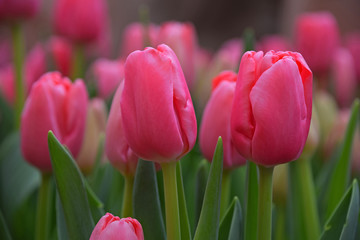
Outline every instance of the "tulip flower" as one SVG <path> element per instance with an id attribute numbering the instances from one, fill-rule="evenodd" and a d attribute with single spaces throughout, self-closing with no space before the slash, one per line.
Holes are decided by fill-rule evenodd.
<path id="1" fill-rule="evenodd" d="M 120 218 L 109 213 L 106 213 L 98 222 L 95 227 L 90 237 L 90 240 L 144 240 L 142 225 L 135 219 L 129 218 L 124 218 L 120 219 Z"/>
<path id="2" fill-rule="evenodd" d="M 52 130 L 61 143 L 66 145 L 72 154 L 76 157 L 79 152 L 83 139 L 86 122 L 86 113 L 88 97 L 85 86 L 82 80 L 77 80 L 73 85 L 68 78 L 63 78 L 58 72 L 52 72 L 44 75 L 34 84 L 25 104 L 21 119 L 21 148 L 24 158 L 31 164 L 44 172 L 50 172 L 52 168 L 48 149 L 47 136 L 49 130 Z"/>
<path id="3" fill-rule="evenodd" d="M 77 158 L 77 163 L 83 173 L 87 174 L 91 172 L 95 164 L 95 161 L 97 156 L 97 152 L 99 148 L 100 140 L 102 134 L 105 133 L 106 122 L 107 112 L 105 103 L 102 99 L 94 98 L 89 103 L 87 111 L 87 115 L 85 131 L 84 140 L 80 151 Z M 102 155 L 100 160 L 103 160 Z"/>
<path id="4" fill-rule="evenodd" d="M 336 19 L 330 12 L 315 12 L 313 13 L 304 13 L 297 18 L 295 36 L 296 46 L 296 50 L 302 54 L 312 70 L 318 74 L 326 74 L 330 67 L 333 55 L 339 44 L 339 31 Z"/>
<path id="5" fill-rule="evenodd" d="M 332 68 L 333 75 L 335 95 L 340 107 L 345 108 L 350 107 L 353 100 L 354 100 L 356 87 L 357 83 L 356 78 L 356 71 L 353 59 L 350 52 L 344 48 L 340 48 L 334 53 L 333 66 L 333 70 Z"/>
<path id="6" fill-rule="evenodd" d="M 165 22 L 160 28 L 157 41 L 157 44 L 166 44 L 173 49 L 180 62 L 182 68 L 184 72 L 185 78 L 189 88 L 191 89 L 194 84 L 195 76 L 195 60 L 197 48 L 197 38 L 196 31 L 194 27 L 191 23 L 169 22 Z"/>
<path id="7" fill-rule="evenodd" d="M 121 49 L 121 56 L 126 57 L 131 53 L 136 50 L 140 50 L 147 46 L 154 46 L 156 45 L 159 29 L 158 25 L 153 24 L 149 24 L 146 28 L 142 23 L 136 22 L 127 26 L 123 33 Z"/>
<path id="8" fill-rule="evenodd" d="M 98 59 L 92 66 L 92 71 L 95 77 L 97 88 L 98 94 L 102 99 L 106 99 L 112 96 L 115 91 L 123 79 L 124 75 L 124 64 L 122 60 L 117 60 Z"/>
<path id="9" fill-rule="evenodd" d="M 257 51 L 261 51 L 266 52 L 273 50 L 274 51 L 286 51 L 291 49 L 289 41 L 287 39 L 280 35 L 269 35 L 264 37 L 263 37 L 260 42 L 257 43 L 256 46 Z"/>
<path id="10" fill-rule="evenodd" d="M 73 48 L 71 42 L 70 42 L 65 38 L 57 36 L 53 36 L 49 41 L 48 44 L 49 52 L 50 52 L 53 59 L 56 70 L 60 71 L 63 75 L 67 76 L 71 76 L 70 75 L 72 71 L 71 67 L 72 55 Z"/>
<path id="11" fill-rule="evenodd" d="M 167 232 L 168 239 L 180 239 L 180 223 L 176 181 L 176 162 L 184 155 L 191 150 L 195 143 L 197 130 L 195 114 L 190 94 L 179 62 L 175 54 L 168 46 L 163 44 L 158 46 L 157 49 L 147 48 L 143 51 L 136 51 L 129 55 L 125 64 L 125 70 L 124 89 L 120 101 L 122 121 L 125 137 L 131 149 L 140 157 L 144 159 L 160 163 L 163 171 L 165 194 L 166 220 Z"/>
<path id="12" fill-rule="evenodd" d="M 105 27 L 106 19 L 106 1 L 102 0 L 56 0 L 55 4 L 54 19 L 54 25 L 56 33 L 62 36 L 66 37 L 74 42 L 86 44 L 95 41 L 99 38 Z"/>
<path id="13" fill-rule="evenodd" d="M 310 124 L 312 109 L 312 73 L 303 58 L 299 53 L 291 52 L 276 52 L 271 51 L 264 55 L 263 52 L 248 52 L 244 54 L 240 66 L 234 100 L 231 119 L 231 128 L 233 141 L 240 154 L 258 164 L 266 166 L 273 166 L 291 161 L 299 157 L 306 141 Z"/>
<path id="14" fill-rule="evenodd" d="M 8 64 L 11 60 L 12 51 L 10 42 L 6 39 L 1 39 L 0 42 L 0 68 Z"/>
<path id="15" fill-rule="evenodd" d="M 351 33 L 346 36 L 346 46 L 349 51 L 350 51 L 353 58 L 356 70 L 357 78 L 359 81 L 360 79 L 360 32 L 353 32 L 355 33 Z"/>
<path id="16" fill-rule="evenodd" d="M 41 2 L 41 0 L 1 0 L 0 3 L 0 19 L 25 19 L 33 17 L 39 10 Z"/>
<path id="17" fill-rule="evenodd" d="M 224 71 L 217 76 L 213 81 L 213 91 L 204 112 L 201 124 L 200 133 L 200 147 L 206 158 L 210 161 L 212 160 L 218 137 L 221 136 L 223 141 L 224 155 L 223 165 L 224 163 L 224 169 L 231 169 L 246 163 L 246 160 L 238 153 L 233 144 L 230 133 L 230 118 L 237 77 L 235 73 L 231 71 Z"/>

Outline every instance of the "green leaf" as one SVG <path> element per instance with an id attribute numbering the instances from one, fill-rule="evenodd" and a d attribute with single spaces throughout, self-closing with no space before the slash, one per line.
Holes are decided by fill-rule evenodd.
<path id="1" fill-rule="evenodd" d="M 63 209 L 60 198 L 58 192 L 56 192 L 56 218 L 57 232 L 58 240 L 65 240 L 69 239 L 68 233 L 67 231 L 65 218 Z"/>
<path id="2" fill-rule="evenodd" d="M 103 206 L 104 206 L 100 199 L 99 199 L 89 185 L 86 180 L 84 180 L 85 184 L 86 191 L 90 207 L 93 219 L 96 223 L 105 213 Z"/>
<path id="3" fill-rule="evenodd" d="M 141 223 L 144 233 L 144 238 L 148 240 L 165 240 L 165 230 L 160 203 L 159 196 L 156 174 L 154 164 L 153 162 L 146 161 L 139 159 L 138 163 L 134 182 L 133 203 L 133 207 L 134 217 Z"/>
<path id="4" fill-rule="evenodd" d="M 194 239 L 197 240 L 201 240 L 205 239 L 210 240 L 214 240 L 218 239 L 219 224 L 220 208 L 220 203 L 221 187 L 223 164 L 223 148 L 222 141 L 221 137 L 219 137 L 214 154 L 213 159 L 211 166 L 205 193 L 202 209 L 199 220 Z"/>
<path id="5" fill-rule="evenodd" d="M 324 230 L 321 236 L 321 239 L 326 240 L 339 239 L 343 240 L 354 239 L 355 237 L 359 214 L 359 192 L 358 183 L 356 179 L 355 179 L 352 184 L 339 203 L 327 221 L 325 225 Z"/>
<path id="6" fill-rule="evenodd" d="M 0 239 L 7 240 L 11 240 L 11 236 L 9 231 L 8 228 L 8 227 L 3 216 L 1 209 L 0 210 Z"/>
<path id="7" fill-rule="evenodd" d="M 9 135 L 14 128 L 14 114 L 12 109 L 9 105 L 4 98 L 0 92 L 0 137 L 0 142 L 2 142 L 5 138 L 5 137 Z"/>
<path id="8" fill-rule="evenodd" d="M 220 224 L 219 233 L 219 240 L 242 240 L 243 238 L 242 219 L 241 206 L 238 198 L 236 197 L 235 196 L 232 202 L 226 212 Z"/>
<path id="9" fill-rule="evenodd" d="M 360 103 L 358 99 L 356 99 L 353 104 L 351 113 L 349 121 L 347 127 L 345 135 L 344 140 L 341 147 L 340 152 L 339 158 L 335 166 L 334 171 L 332 175 L 326 196 L 328 200 L 327 207 L 326 215 L 328 218 L 337 205 L 345 191 L 349 183 L 350 177 L 350 162 L 352 150 L 353 140 L 355 134 L 356 126 L 358 122 L 359 111 L 360 107 Z"/>
<path id="10" fill-rule="evenodd" d="M 187 209 L 185 196 L 184 191 L 182 175 L 180 162 L 178 160 L 176 169 L 177 181 L 178 198 L 179 204 L 180 221 L 181 239 L 184 240 L 191 240 L 191 234 L 189 221 Z"/>
<path id="11" fill-rule="evenodd" d="M 254 49 L 255 41 L 255 37 L 254 30 L 251 28 L 247 28 L 244 30 L 243 37 L 245 44 L 244 52 L 249 51 L 253 51 Z"/>
<path id="12" fill-rule="evenodd" d="M 245 221 L 244 238 L 250 240 L 257 240 L 257 225 L 258 219 L 257 221 L 258 211 L 258 176 L 256 164 L 250 161 L 247 161 L 246 185 L 246 192 L 245 197 L 246 195 L 245 204 L 246 208 L 245 217 Z"/>
<path id="13" fill-rule="evenodd" d="M 79 240 L 84 239 L 89 239 L 90 236 L 94 227 L 94 223 L 92 217 L 85 187 L 81 173 L 69 152 L 64 148 L 51 131 L 48 132 L 48 142 L 51 159 L 58 192 L 60 197 L 63 208 L 66 221 L 66 224 L 70 238 Z"/>
<path id="14" fill-rule="evenodd" d="M 203 159 L 200 164 L 197 170 L 195 186 L 194 192 L 195 190 L 195 228 L 197 225 L 199 220 L 203 202 L 206 186 L 208 174 L 209 170 L 208 169 L 209 164 L 207 160 Z"/>

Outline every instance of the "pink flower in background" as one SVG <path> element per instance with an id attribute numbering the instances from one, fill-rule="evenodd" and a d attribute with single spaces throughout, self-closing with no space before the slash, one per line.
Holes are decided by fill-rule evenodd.
<path id="1" fill-rule="evenodd" d="M 12 47 L 10 43 L 7 39 L 1 39 L 0 42 L 0 68 L 5 65 L 9 63 L 11 61 L 12 57 Z"/>
<path id="2" fill-rule="evenodd" d="M 184 72 L 185 77 L 188 87 L 191 89 L 194 84 L 195 78 L 195 62 L 196 52 L 198 48 L 197 41 L 197 36 L 196 31 L 194 27 L 191 23 L 171 22 L 166 22 L 161 25 L 157 41 L 157 45 L 163 43 L 167 45 L 172 48 L 180 62 L 182 68 Z"/>
<path id="3" fill-rule="evenodd" d="M 357 76 L 357 77 L 360 82 L 360 32 L 353 32 L 355 33 L 348 34 L 346 37 L 346 46 L 350 52 L 353 58 Z"/>
<path id="4" fill-rule="evenodd" d="M 123 33 L 122 39 L 121 52 L 120 56 L 124 57 L 125 58 L 132 52 L 136 50 L 141 50 L 148 46 L 152 46 L 152 47 L 156 46 L 157 39 L 159 31 L 159 26 L 150 23 L 146 29 L 142 23 L 135 22 L 127 26 Z"/>
<path id="5" fill-rule="evenodd" d="M 0 19 L 19 19 L 30 18 L 34 16 L 39 11 L 41 3 L 41 0 L 0 0 Z"/>
<path id="6" fill-rule="evenodd" d="M 96 84 L 97 86 L 98 96 L 104 99 L 110 98 L 117 88 L 124 77 L 124 64 L 122 60 L 117 60 L 97 59 L 92 66 L 92 71 L 95 77 Z"/>
<path id="7" fill-rule="evenodd" d="M 264 166 L 271 166 L 288 162 L 293 160 L 299 157 L 305 144 L 308 134 L 312 112 L 312 73 L 300 53 L 292 52 L 278 52 L 270 51 L 264 55 L 263 52 L 255 52 L 251 51 L 244 54 L 241 61 L 237 82 L 234 99 L 231 118 L 231 132 L 234 145 L 242 156 Z"/>
<path id="8" fill-rule="evenodd" d="M 48 45 L 49 51 L 53 59 L 56 69 L 66 76 L 70 76 L 72 70 L 71 69 L 72 60 L 73 54 L 73 48 L 71 42 L 70 42 L 65 38 L 57 36 L 52 36 L 48 43 Z"/>
<path id="9" fill-rule="evenodd" d="M 125 70 L 124 89 L 120 101 L 122 120 L 125 137 L 130 147 L 140 158 L 153 161 L 158 163 L 178 160 L 193 148 L 196 140 L 197 128 L 195 114 L 190 94 L 179 62 L 175 54 L 166 44 L 159 45 L 157 49 L 151 48 L 147 48 L 143 51 L 136 51 L 129 55 L 125 64 Z"/>
<path id="10" fill-rule="evenodd" d="M 20 131 L 21 139 L 21 148 L 24 158 L 31 164 L 43 171 L 49 172 L 52 168 L 48 149 L 47 136 L 49 130 L 52 130 L 61 143 L 66 145 L 72 154 L 76 157 L 82 144 L 86 122 L 86 118 L 88 98 L 86 88 L 82 80 L 77 80 L 72 84 L 69 79 L 63 77 L 57 72 L 51 72 L 42 76 L 33 86 L 29 96 L 26 101 L 22 114 Z"/>
<path id="11" fill-rule="evenodd" d="M 246 159 L 238 153 L 233 144 L 230 131 L 230 119 L 233 100 L 236 84 L 237 74 L 231 71 L 224 71 L 217 76 L 214 80 L 215 81 L 212 94 L 206 106 L 201 123 L 199 141 L 201 150 L 206 158 L 210 161 L 212 161 L 213 156 L 219 135 L 221 136 L 223 141 L 224 157 L 224 169 L 231 169 L 246 163 Z"/>
<path id="12" fill-rule="evenodd" d="M 135 175 L 138 159 L 138 158 L 129 146 L 128 142 L 125 138 L 123 126 L 121 118 L 120 104 L 120 100 L 124 86 L 123 81 L 118 88 L 114 97 L 113 100 L 106 129 L 105 149 L 106 155 L 109 160 L 114 167 L 120 171 L 123 175 L 128 176 L 130 175 L 133 176 Z"/>
<path id="13" fill-rule="evenodd" d="M 213 77 L 214 77 L 223 70 L 230 69 L 235 71 L 238 67 L 240 62 L 241 57 L 243 53 L 243 43 L 241 39 L 232 39 L 225 42 L 218 51 L 214 57 L 214 62 L 212 67 L 216 67 L 217 71 Z"/>
<path id="14" fill-rule="evenodd" d="M 301 53 L 314 73 L 322 74 L 326 73 L 329 69 L 332 62 L 333 55 L 339 45 L 339 31 L 337 22 L 334 16 L 329 12 L 315 12 L 311 13 L 304 13 L 298 17 L 295 28 L 296 30 L 295 34 L 296 50 Z"/>
<path id="15" fill-rule="evenodd" d="M 8 104 L 13 105 L 15 100 L 15 86 L 14 81 L 15 81 L 14 77 L 14 73 L 13 68 L 11 64 L 7 64 L 7 65 L 0 68 L 0 94 L 4 97 Z"/>
<path id="16" fill-rule="evenodd" d="M 135 219 L 129 217 L 120 219 L 120 218 L 109 213 L 106 213 L 98 222 L 95 227 L 90 237 L 90 240 L 144 240 L 143 231 L 141 224 Z"/>
<path id="17" fill-rule="evenodd" d="M 353 59 L 350 52 L 344 48 L 339 48 L 334 54 L 332 74 L 333 73 L 334 84 L 335 96 L 339 104 L 342 108 L 351 106 L 351 104 L 355 97 L 355 93 L 357 84 L 356 77 L 356 72 Z"/>
<path id="18" fill-rule="evenodd" d="M 256 45 L 256 47 L 257 51 L 261 51 L 266 52 L 273 50 L 274 51 L 287 51 L 292 50 L 292 48 L 288 40 L 284 37 L 280 35 L 270 35 L 263 37 Z"/>
<path id="19" fill-rule="evenodd" d="M 107 20 L 107 6 L 105 0 L 55 0 L 54 19 L 54 26 L 56 33 L 69 39 L 74 42 L 85 44 L 95 42 L 101 35 L 104 31 Z"/>

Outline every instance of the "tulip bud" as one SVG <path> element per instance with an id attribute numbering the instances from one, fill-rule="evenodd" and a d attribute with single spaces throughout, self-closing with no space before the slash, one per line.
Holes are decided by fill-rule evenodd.
<path id="1" fill-rule="evenodd" d="M 86 44 L 95 42 L 101 35 L 104 32 L 106 21 L 107 8 L 105 0 L 56 0 L 55 4 L 54 19 L 54 26 L 56 33 L 65 37 L 66 37 L 74 42 Z"/>
<path id="2" fill-rule="evenodd" d="M 273 50 L 274 51 L 287 51 L 291 49 L 289 41 L 287 39 L 280 35 L 269 35 L 264 37 L 263 37 L 260 42 L 257 43 L 256 46 L 257 51 L 261 51 L 266 52 Z"/>
<path id="3" fill-rule="evenodd" d="M 344 108 L 346 107 L 350 107 L 355 97 L 356 83 L 357 85 L 356 77 L 356 73 L 353 59 L 350 53 L 347 49 L 343 48 L 339 48 L 335 53 L 333 61 L 333 70 L 332 68 L 333 75 L 335 95 L 340 107 Z"/>
<path id="4" fill-rule="evenodd" d="M 84 139 L 81 149 L 77 158 L 78 165 L 83 172 L 87 173 L 91 172 L 96 160 L 97 152 L 99 148 L 101 134 L 105 132 L 107 111 L 106 106 L 103 100 L 98 98 L 94 98 L 96 99 L 92 99 L 88 106 L 86 124 Z"/>
<path id="5" fill-rule="evenodd" d="M 154 24 L 150 24 L 146 27 L 141 23 L 136 22 L 129 25 L 128 25 L 124 31 L 122 39 L 121 52 L 120 56 L 126 57 L 132 52 L 138 50 L 140 50 L 147 46 L 155 46 L 156 44 L 157 39 L 159 30 L 158 26 Z"/>
<path id="6" fill-rule="evenodd" d="M 142 225 L 136 220 L 129 217 L 120 219 L 120 218 L 109 213 L 106 213 L 99 221 L 96 225 L 90 237 L 90 240 L 144 240 Z"/>
<path id="7" fill-rule="evenodd" d="M 34 16 L 39 10 L 41 2 L 41 0 L 1 0 L 0 3 L 0 19 L 19 19 L 30 18 Z"/>
<path id="8" fill-rule="evenodd" d="M 213 81 L 213 91 L 204 112 L 201 124 L 200 133 L 200 147 L 207 160 L 211 161 L 212 159 L 219 136 L 221 136 L 223 141 L 224 157 L 223 163 L 224 165 L 224 169 L 231 169 L 246 163 L 246 160 L 236 150 L 231 139 L 230 130 L 230 117 L 232 106 L 236 83 L 237 75 L 231 71 L 224 71 L 217 76 Z"/>
<path id="9" fill-rule="evenodd" d="M 130 147 L 140 158 L 157 162 L 159 163 L 179 160 L 183 156 L 192 149 L 195 143 L 197 130 L 195 114 L 190 94 L 179 62 L 174 52 L 167 45 L 161 44 L 157 49 L 147 48 L 143 51 L 136 51 L 129 55 L 125 64 L 125 70 L 124 89 L 120 101 L 122 120 L 125 136 Z"/>
<path id="10" fill-rule="evenodd" d="M 169 22 L 165 22 L 160 28 L 157 44 L 165 43 L 171 48 L 172 48 L 178 58 L 182 68 L 184 72 L 185 77 L 188 87 L 191 89 L 194 84 L 195 76 L 195 62 L 196 52 L 198 48 L 197 43 L 197 38 L 196 31 L 194 27 L 191 23 Z"/>
<path id="11" fill-rule="evenodd" d="M 138 159 L 138 158 L 131 149 L 125 138 L 121 118 L 120 104 L 120 100 L 123 90 L 124 85 L 125 84 L 121 83 L 116 92 L 113 100 L 106 129 L 105 151 L 107 157 L 110 161 L 113 166 L 120 171 L 123 175 L 128 176 L 128 175 L 133 176 L 135 175 Z"/>
<path id="12" fill-rule="evenodd" d="M 97 85 L 98 95 L 103 99 L 107 99 L 112 96 L 112 95 L 118 87 L 124 76 L 123 61 L 119 60 L 113 60 L 113 61 L 105 59 L 97 59 L 92 66 L 92 71 L 94 74 Z"/>
<path id="13" fill-rule="evenodd" d="M 51 53 L 55 66 L 56 69 L 66 76 L 70 76 L 71 70 L 72 59 L 73 51 L 71 43 L 65 38 L 64 38 L 56 36 L 50 39 L 48 44 L 49 52 Z"/>
<path id="14" fill-rule="evenodd" d="M 346 46 L 350 52 L 353 58 L 354 63 L 357 75 L 358 80 L 360 80 L 360 32 L 356 32 L 354 33 L 348 34 L 346 37 Z"/>
<path id="15" fill-rule="evenodd" d="M 21 148 L 24 158 L 31 164 L 43 171 L 49 172 L 52 168 L 48 149 L 47 136 L 49 130 L 52 130 L 61 143 L 67 146 L 71 153 L 76 157 L 79 152 L 82 142 L 84 134 L 86 119 L 86 113 L 88 98 L 85 85 L 82 80 L 77 80 L 72 84 L 69 79 L 63 77 L 57 72 L 52 72 L 44 75 L 33 85 L 30 94 L 25 103 L 21 119 L 20 133 L 21 137 Z"/>
<path id="16" fill-rule="evenodd" d="M 263 52 L 246 52 L 243 56 L 240 64 L 231 117 L 231 132 L 234 145 L 242 156 L 264 166 L 273 166 L 291 161 L 299 157 L 305 144 L 308 134 L 312 111 L 312 73 L 300 53 L 292 52 L 278 52 L 270 51 L 264 55 Z"/>
<path id="17" fill-rule="evenodd" d="M 302 54 L 313 71 L 320 74 L 326 73 L 328 71 L 335 51 L 339 45 L 339 31 L 336 19 L 330 12 L 316 12 L 312 13 L 305 13 L 297 17 L 295 38 L 296 44 L 296 50 Z"/>

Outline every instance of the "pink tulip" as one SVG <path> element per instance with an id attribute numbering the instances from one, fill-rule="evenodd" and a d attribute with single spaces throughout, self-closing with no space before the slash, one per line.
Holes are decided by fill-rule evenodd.
<path id="1" fill-rule="evenodd" d="M 355 97 L 356 83 L 357 85 L 356 76 L 356 72 L 353 59 L 350 52 L 344 48 L 339 48 L 335 53 L 333 63 L 333 75 L 335 90 L 335 95 L 340 107 L 344 108 L 345 107 L 350 107 L 351 104 Z"/>
<path id="2" fill-rule="evenodd" d="M 131 149 L 141 158 L 159 163 L 179 160 L 183 156 L 192 149 L 195 143 L 197 131 L 196 119 L 190 94 L 179 62 L 174 52 L 167 45 L 163 44 L 156 49 L 147 48 L 143 51 L 136 51 L 129 55 L 125 64 L 125 77 L 124 90 L 120 100 L 122 119 L 125 136 Z"/>
<path id="3" fill-rule="evenodd" d="M 30 18 L 34 16 L 39 10 L 41 2 L 41 0 L 0 0 L 0 19 L 19 19 Z"/>
<path id="4" fill-rule="evenodd" d="M 216 83 L 211 96 L 205 109 L 201 123 L 200 134 L 200 148 L 206 158 L 210 161 L 212 160 L 216 145 L 219 136 L 221 136 L 223 141 L 224 155 L 224 169 L 231 169 L 246 163 L 246 159 L 241 156 L 234 147 L 231 137 L 230 130 L 230 118 L 232 106 L 236 83 L 237 75 L 231 71 L 225 71 L 221 73 L 214 79 Z"/>
<path id="5" fill-rule="evenodd" d="M 177 56 L 184 71 L 185 78 L 190 89 L 191 89 L 194 83 L 195 77 L 195 64 L 197 47 L 197 38 L 196 31 L 194 27 L 191 23 L 169 22 L 165 22 L 160 28 L 157 44 L 160 44 L 164 43 L 171 47 Z"/>
<path id="6" fill-rule="evenodd" d="M 48 47 L 54 62 L 56 69 L 66 76 L 70 76 L 72 69 L 71 69 L 73 54 L 73 48 L 71 42 L 70 42 L 65 38 L 57 36 L 54 36 L 49 40 Z"/>
<path id="7" fill-rule="evenodd" d="M 6 39 L 1 39 L 0 42 L 0 67 L 1 67 L 11 62 L 12 56 L 12 47 L 10 43 L 11 42 Z"/>
<path id="8" fill-rule="evenodd" d="M 142 227 L 140 223 L 135 219 L 129 217 L 120 219 L 120 218 L 109 213 L 106 213 L 98 222 L 95 227 L 90 237 L 90 240 L 142 240 L 144 239 Z"/>
<path id="9" fill-rule="evenodd" d="M 260 42 L 258 42 L 256 47 L 257 51 L 261 51 L 266 52 L 273 50 L 274 51 L 288 51 L 292 49 L 288 40 L 282 36 L 280 35 L 269 35 L 264 37 L 263 37 Z"/>
<path id="10" fill-rule="evenodd" d="M 52 167 L 48 150 L 47 137 L 48 131 L 52 130 L 61 143 L 66 145 L 72 154 L 76 157 L 80 149 L 82 142 L 85 128 L 88 97 L 85 86 L 82 80 L 77 80 L 72 84 L 69 79 L 63 77 L 57 72 L 52 72 L 44 75 L 33 85 L 29 96 L 26 101 L 21 118 L 21 147 L 24 158 L 31 164 L 37 167 L 42 171 L 51 171 Z"/>
<path id="11" fill-rule="evenodd" d="M 8 104 L 13 105 L 15 100 L 15 90 L 14 81 L 15 81 L 14 77 L 14 73 L 12 64 L 8 64 L 0 68 L 0 92 L 2 96 L 7 102 Z"/>
<path id="12" fill-rule="evenodd" d="M 127 26 L 123 33 L 121 49 L 121 56 L 126 58 L 129 54 L 136 50 L 140 50 L 147 46 L 155 46 L 156 44 L 157 39 L 159 30 L 158 26 L 154 24 L 150 24 L 146 29 L 142 23 L 135 22 Z"/>
<path id="13" fill-rule="evenodd" d="M 120 171 L 123 175 L 127 176 L 129 175 L 133 176 L 135 175 L 138 159 L 138 158 L 131 149 L 125 138 L 121 118 L 120 104 L 120 100 L 123 90 L 124 85 L 125 84 L 121 83 L 117 90 L 113 100 L 106 129 L 105 150 L 107 158 L 108 158 L 113 166 Z"/>
<path id="14" fill-rule="evenodd" d="M 301 54 L 294 52 L 278 52 L 270 51 L 264 55 L 263 52 L 255 52 L 246 52 L 243 56 L 240 65 L 231 118 L 231 133 L 234 144 L 240 154 L 258 164 L 266 166 L 271 166 L 288 162 L 293 160 L 299 157 L 305 144 L 308 134 L 312 111 L 312 73 Z"/>
<path id="15" fill-rule="evenodd" d="M 88 43 L 95 42 L 101 35 L 104 31 L 105 26 L 106 22 L 107 12 L 106 0 L 56 0 L 55 4 L 54 21 L 54 26 L 56 33 L 65 37 L 66 37 L 74 42 L 86 44 Z"/>
<path id="16" fill-rule="evenodd" d="M 319 74 L 325 74 L 329 69 L 333 55 L 339 44 L 339 31 L 336 19 L 330 12 L 315 12 L 313 13 L 305 13 L 299 16 L 297 20 L 295 38 L 297 51 L 301 53 L 313 71 Z"/>
<path id="17" fill-rule="evenodd" d="M 98 59 L 92 66 L 92 71 L 95 77 L 99 97 L 106 99 L 110 97 L 115 91 L 123 79 L 124 75 L 124 65 L 123 61 L 119 60 Z"/>
<path id="18" fill-rule="evenodd" d="M 360 80 L 360 32 L 356 32 L 354 33 L 348 34 L 346 37 L 346 46 L 349 50 L 350 51 L 354 61 L 356 72 L 358 80 Z"/>

